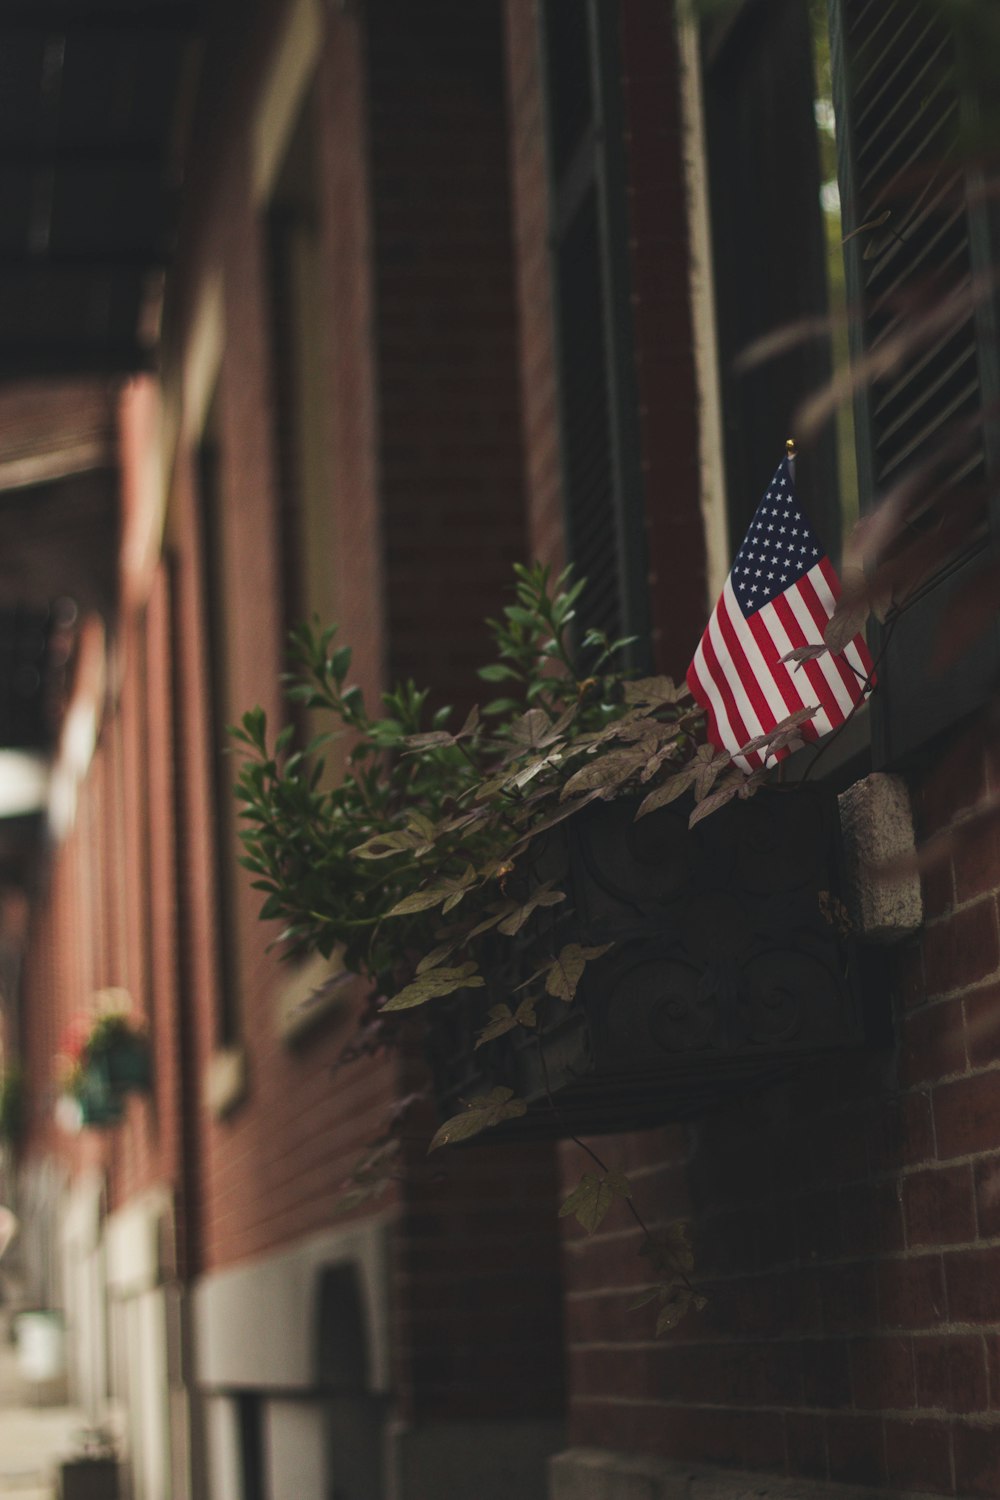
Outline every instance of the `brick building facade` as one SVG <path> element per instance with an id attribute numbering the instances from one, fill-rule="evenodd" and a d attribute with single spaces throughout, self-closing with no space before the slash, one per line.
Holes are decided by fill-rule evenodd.
<path id="1" fill-rule="evenodd" d="M 432 1174 L 413 1156 L 378 1205 L 339 1214 L 341 1186 L 360 1150 L 426 1077 L 417 1056 L 336 1067 L 362 993 L 319 962 L 283 967 L 240 867 L 224 727 L 255 702 L 280 723 L 284 633 L 314 611 L 338 622 L 367 696 L 408 675 L 459 707 L 474 700 L 486 616 L 500 609 L 515 559 L 577 562 L 602 622 L 636 632 L 635 663 L 681 675 L 802 394 L 827 374 L 832 353 L 798 348 L 746 373 L 732 359 L 756 335 L 836 307 L 837 277 L 817 204 L 836 113 L 845 232 L 865 228 L 865 150 L 921 162 L 936 146 L 866 139 L 866 100 L 843 83 L 860 55 L 897 106 L 963 96 L 935 64 L 955 40 L 913 0 L 888 40 L 857 0 L 831 3 L 832 26 L 797 0 L 739 4 L 700 32 L 664 0 L 507 0 L 503 3 L 266 0 L 204 7 L 174 257 L 166 275 L 157 371 L 120 382 L 116 601 L 84 608 L 54 777 L 63 809 L 32 903 L 17 994 L 5 1002 L 27 1082 L 29 1125 L 18 1150 L 19 1196 L 54 1261 L 32 1294 L 66 1308 L 76 1395 L 95 1411 L 122 1402 L 135 1500 L 449 1499 L 703 1496 L 1000 1495 L 1000 1109 L 997 1105 L 1000 850 L 988 808 L 1000 773 L 990 706 L 994 640 L 983 636 L 943 683 L 926 682 L 923 602 L 885 647 L 879 703 L 823 766 L 837 792 L 873 772 L 903 779 L 925 860 L 922 921 L 888 947 L 869 1003 L 892 1020 L 872 1042 L 682 1124 L 598 1139 L 601 1156 L 626 1167 L 650 1224 L 690 1217 L 704 1308 L 659 1340 L 632 1301 L 646 1279 L 633 1223 L 616 1209 L 592 1237 L 560 1226 L 556 1208 L 580 1173 L 574 1144 L 477 1145 Z M 888 400 L 892 421 L 858 407 L 855 463 L 823 437 L 803 454 L 828 537 L 849 526 L 851 488 L 867 507 L 934 425 L 914 410 L 989 404 L 988 316 L 979 303 Z M 53 1120 L 54 1058 L 70 1019 L 107 986 L 124 988 L 150 1028 L 155 1083 L 113 1130 L 66 1135 Z M 990 252 L 973 194 L 941 224 L 914 209 L 909 240 L 967 278 Z M 866 264 L 848 250 L 847 285 L 877 342 Z M 982 555 L 979 531 L 940 585 L 958 589 Z M 989 424 L 967 471 L 988 477 L 993 459 Z"/>

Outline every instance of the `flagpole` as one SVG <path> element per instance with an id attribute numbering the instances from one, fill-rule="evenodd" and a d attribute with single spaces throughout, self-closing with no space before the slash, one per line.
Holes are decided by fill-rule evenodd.
<path id="1" fill-rule="evenodd" d="M 795 483 L 796 451 L 796 446 L 793 438 L 788 438 L 785 443 L 786 455 L 788 462 L 790 476 L 793 484 Z"/>

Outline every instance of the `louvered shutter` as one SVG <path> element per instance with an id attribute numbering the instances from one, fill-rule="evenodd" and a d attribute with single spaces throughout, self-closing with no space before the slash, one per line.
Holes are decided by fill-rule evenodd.
<path id="1" fill-rule="evenodd" d="M 640 638 L 631 654 L 635 664 L 644 665 L 648 649 L 649 605 L 628 263 L 628 243 L 617 5 L 591 0 L 544 0 L 541 10 L 551 201 L 551 245 L 560 429 L 568 556 L 588 586 L 578 608 L 579 618 L 613 636 L 632 633 Z"/>
<path id="2" fill-rule="evenodd" d="M 946 672 L 931 670 L 942 614 L 981 568 L 996 535 L 987 498 L 995 465 L 989 424 L 982 415 L 997 396 L 988 359 L 993 308 L 974 279 L 993 259 L 984 200 L 971 194 L 963 160 L 963 131 L 975 102 L 964 93 L 958 42 L 941 6 L 914 0 L 831 0 L 831 27 L 837 82 L 849 303 L 860 312 L 852 335 L 857 358 L 891 347 L 915 314 L 936 303 L 956 309 L 934 338 L 908 349 L 902 366 L 862 389 L 855 407 L 862 508 L 871 506 L 914 470 L 930 474 L 968 521 L 961 539 L 942 543 L 941 569 L 902 610 L 890 634 L 876 629 L 875 654 L 884 653 L 872 715 L 874 764 L 892 764 L 981 703 L 994 686 L 1000 663 L 1000 633 L 995 629 Z"/>

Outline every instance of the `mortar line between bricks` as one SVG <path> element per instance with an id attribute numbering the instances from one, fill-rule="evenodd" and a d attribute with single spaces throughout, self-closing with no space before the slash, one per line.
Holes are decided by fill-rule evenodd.
<path id="1" fill-rule="evenodd" d="M 807 1415 L 834 1417 L 855 1416 L 902 1422 L 914 1425 L 922 1422 L 940 1420 L 937 1409 L 906 1408 L 796 1407 L 761 1403 L 753 1405 L 712 1403 L 703 1401 L 691 1402 L 607 1394 L 571 1394 L 571 1401 L 580 1404 L 594 1404 L 690 1411 L 707 1411 L 746 1414 Z M 986 1430 L 1000 1428 L 1000 1413 L 964 1413 L 946 1412 L 946 1419 Z"/>
<path id="2" fill-rule="evenodd" d="M 847 1333 L 811 1333 L 753 1337 L 749 1336 L 737 1340 L 724 1336 L 701 1339 L 674 1339 L 667 1345 L 660 1339 L 640 1338 L 627 1341 L 571 1341 L 570 1346 L 574 1351 L 613 1352 L 672 1348 L 691 1351 L 722 1346 L 740 1349 L 758 1345 L 791 1347 L 800 1344 L 837 1344 L 908 1339 L 921 1340 L 952 1336 L 973 1337 L 1000 1332 L 1000 1324 L 981 1324 L 953 1323 L 918 1329 L 865 1329 Z M 996 1414 L 1000 1421 L 1000 1409 Z"/>

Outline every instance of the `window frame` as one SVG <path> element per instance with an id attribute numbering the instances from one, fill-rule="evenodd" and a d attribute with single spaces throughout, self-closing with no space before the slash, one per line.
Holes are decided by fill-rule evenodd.
<path id="1" fill-rule="evenodd" d="M 590 311 L 599 321 L 603 343 L 601 376 L 606 393 L 609 441 L 607 506 L 616 555 L 604 583 L 613 587 L 619 633 L 637 638 L 623 653 L 630 666 L 646 671 L 651 665 L 651 608 L 637 380 L 634 344 L 620 27 L 618 8 L 598 0 L 576 0 L 576 8 L 567 7 L 564 0 L 541 0 L 539 7 L 540 76 L 542 81 L 549 213 L 549 260 L 552 291 L 553 343 L 557 376 L 557 414 L 567 557 L 579 572 L 581 505 L 573 488 L 575 423 L 569 375 L 573 362 L 562 252 L 588 194 L 594 193 L 598 242 L 600 306 Z M 567 162 L 559 162 L 559 91 L 554 70 L 557 56 L 552 18 L 572 14 L 583 27 L 592 111 Z M 588 616 L 585 596 L 579 614 Z"/>

